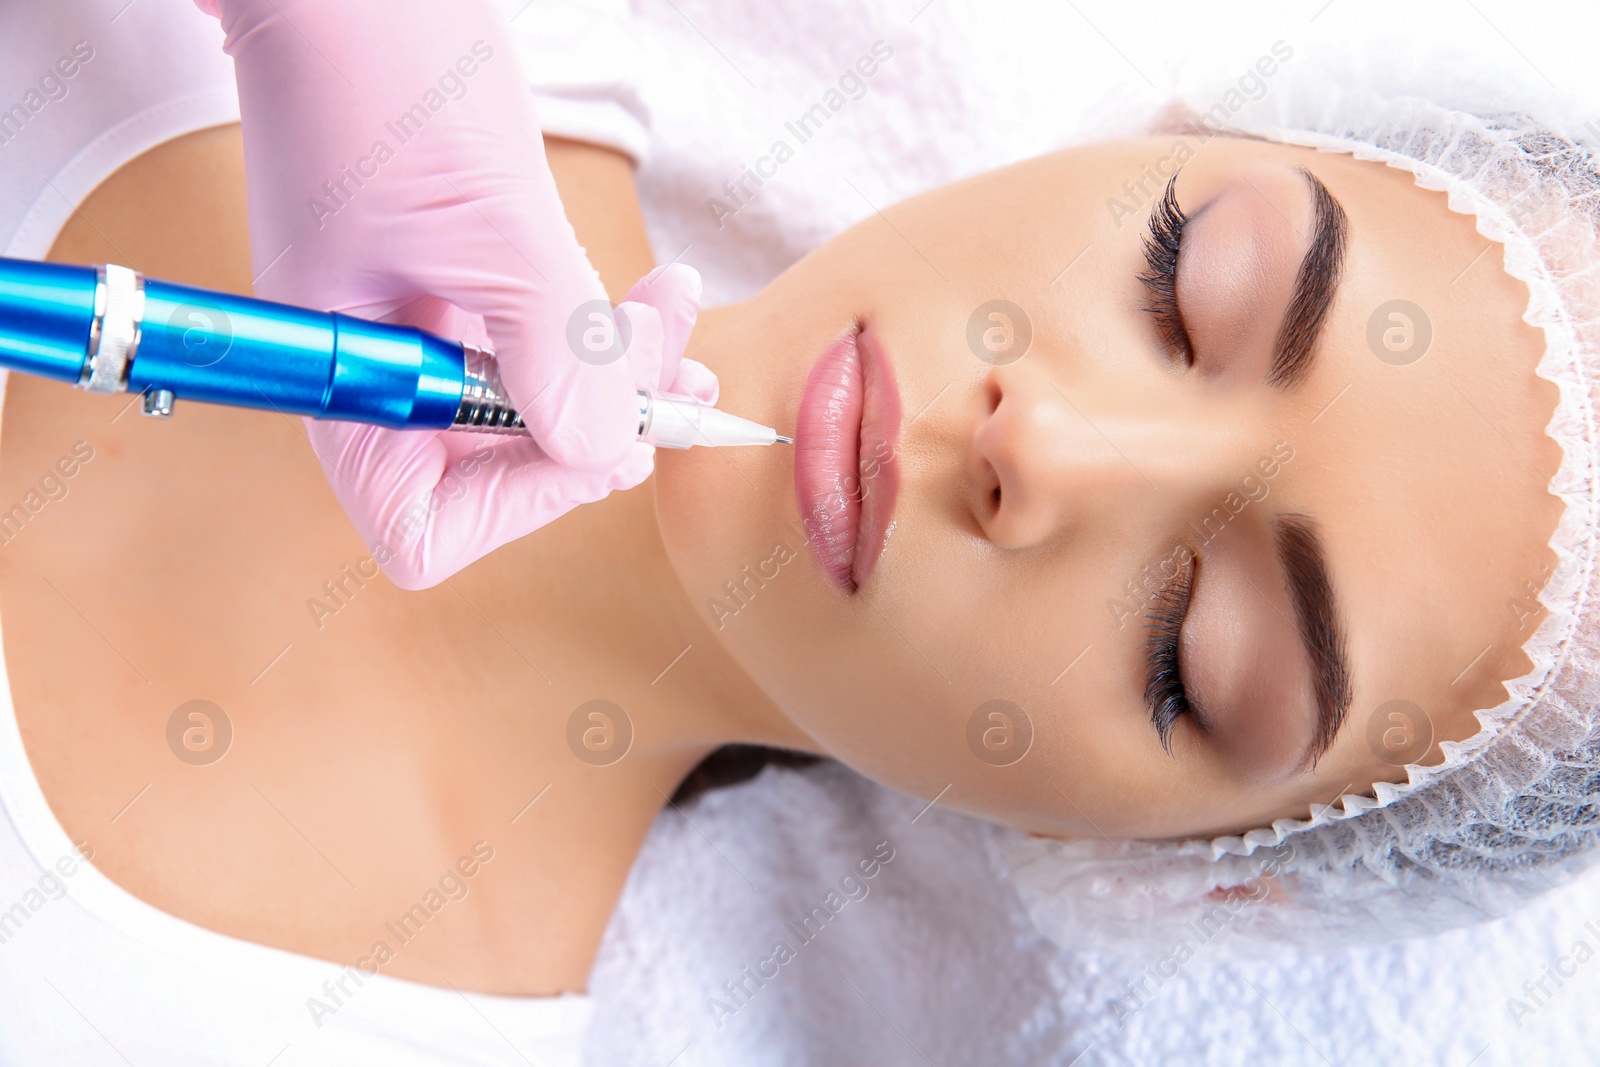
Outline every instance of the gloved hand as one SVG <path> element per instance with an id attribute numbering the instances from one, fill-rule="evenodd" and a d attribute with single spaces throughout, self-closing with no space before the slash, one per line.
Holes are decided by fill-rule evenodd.
<path id="1" fill-rule="evenodd" d="M 644 481 L 653 467 L 653 447 L 636 442 L 636 388 L 646 385 L 713 403 L 718 383 L 707 367 L 680 358 L 699 308 L 699 275 L 683 265 L 656 271 L 636 285 L 616 313 L 632 330 L 624 356 L 609 359 L 612 308 L 562 209 L 546 160 L 531 97 L 489 0 L 195 0 L 221 19 L 240 90 L 255 294 L 267 299 L 411 325 L 494 350 L 503 385 L 533 435 L 526 438 L 461 431 L 398 431 L 362 424 L 305 419 L 309 437 L 340 503 L 392 582 L 410 590 L 437 584 L 485 554 L 592 500 Z"/>

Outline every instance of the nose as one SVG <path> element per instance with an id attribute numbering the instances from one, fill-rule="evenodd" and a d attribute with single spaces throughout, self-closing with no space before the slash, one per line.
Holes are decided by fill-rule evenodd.
<path id="1" fill-rule="evenodd" d="M 1151 390 L 1147 384 L 1123 380 L 1057 381 L 1043 363 L 1024 360 L 993 370 L 982 383 L 987 412 L 976 424 L 966 459 L 969 506 L 989 540 L 1004 548 L 1028 548 L 1048 543 L 1075 527 L 1105 522 L 1105 529 L 1115 529 L 1154 509 L 1182 509 L 1186 501 L 1204 499 L 1225 483 L 1238 481 L 1243 426 L 1177 390 Z"/>

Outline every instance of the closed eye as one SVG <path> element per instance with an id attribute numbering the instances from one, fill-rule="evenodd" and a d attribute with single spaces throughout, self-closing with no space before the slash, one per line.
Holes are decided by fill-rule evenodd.
<path id="1" fill-rule="evenodd" d="M 1188 367 L 1194 363 L 1193 346 L 1183 322 L 1177 299 L 1177 269 L 1184 227 L 1189 220 L 1177 203 L 1175 189 L 1179 170 L 1169 181 L 1161 198 L 1153 208 L 1143 248 L 1147 269 L 1138 277 L 1146 289 L 1149 299 L 1143 309 L 1154 316 L 1164 344 L 1172 356 Z"/>
<path id="2" fill-rule="evenodd" d="M 1163 749 L 1170 753 L 1170 734 L 1178 718 L 1194 712 L 1181 676 L 1179 645 L 1182 626 L 1188 614 L 1197 562 L 1191 552 L 1185 566 L 1156 594 L 1153 608 L 1147 620 L 1147 636 L 1145 644 L 1145 700 Z"/>

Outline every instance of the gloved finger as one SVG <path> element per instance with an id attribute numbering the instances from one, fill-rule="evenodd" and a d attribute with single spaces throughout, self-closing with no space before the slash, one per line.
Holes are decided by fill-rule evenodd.
<path id="1" fill-rule="evenodd" d="M 690 396 L 700 403 L 709 406 L 715 405 L 720 392 L 720 384 L 716 375 L 705 365 L 695 360 L 684 358 L 679 365 L 676 379 L 669 387 L 668 391 L 682 395 Z"/>
<path id="2" fill-rule="evenodd" d="M 582 505 L 604 498 L 614 489 L 629 489 L 646 479 L 653 468 L 653 447 L 637 443 L 624 459 L 608 471 L 575 471 L 548 458 L 530 438 L 479 435 L 449 463 L 432 493 L 408 505 L 390 525 L 390 560 L 383 570 L 401 588 L 428 588 L 512 540 L 517 540 Z"/>
<path id="3" fill-rule="evenodd" d="M 626 334 L 562 211 L 552 181 L 547 173 L 506 175 L 482 197 L 471 178 L 452 179 L 439 212 L 458 217 L 447 229 L 456 236 L 448 249 L 413 250 L 397 258 L 408 284 L 482 317 L 506 390 L 540 447 L 556 461 L 576 469 L 607 470 L 625 457 L 635 440 L 633 374 L 625 359 Z M 541 148 L 523 164 L 545 169 Z"/>
<path id="4" fill-rule="evenodd" d="M 685 264 L 674 263 L 657 267 L 633 286 L 626 297 L 627 301 L 648 304 L 657 310 L 662 324 L 662 365 L 657 387 L 665 391 L 674 391 L 679 365 L 697 318 L 703 287 L 699 272 Z"/>
<path id="5" fill-rule="evenodd" d="M 483 347 L 489 344 L 481 318 L 437 297 L 424 296 L 409 300 L 398 308 L 387 309 L 382 305 L 370 305 L 353 309 L 338 309 L 341 313 L 388 323 L 409 325 L 451 340 Z"/>
<path id="6" fill-rule="evenodd" d="M 602 498 L 615 488 L 631 488 L 648 477 L 653 467 L 653 447 L 637 443 L 621 463 L 605 472 L 574 471 L 554 462 L 528 437 L 461 433 L 440 435 L 421 431 L 396 431 L 368 424 L 305 419 L 314 450 L 337 497 L 387 576 L 401 589 L 429 588 L 506 543 L 527 535 L 580 505 Z"/>
<path id="7" fill-rule="evenodd" d="M 330 4 L 320 0 L 223 0 L 218 4 L 241 91 L 247 154 L 259 160 L 268 195 L 252 196 L 250 222 L 259 296 L 315 307 L 391 304 L 387 311 L 427 294 L 484 319 L 508 394 L 544 451 L 568 466 L 607 470 L 625 457 L 634 442 L 632 381 L 618 345 L 594 359 L 568 345 L 569 324 L 611 305 L 562 208 L 544 153 L 538 118 L 498 10 L 490 0 L 459 0 L 448 5 L 451 33 L 417 31 L 444 21 L 437 3 L 376 0 Z M 447 69 L 460 58 L 456 30 L 473 45 L 471 92 L 428 120 L 426 130 L 383 155 L 381 181 L 351 160 L 373 161 L 373 141 L 417 95 L 408 72 Z M 306 198 L 285 190 L 317 187 L 325 174 L 332 193 L 306 211 Z"/>
<path id="8" fill-rule="evenodd" d="M 665 326 L 661 315 L 656 308 L 648 304 L 626 301 L 616 307 L 617 316 L 626 318 L 631 335 L 626 348 L 626 358 L 635 390 L 659 390 L 662 371 Z"/>
<path id="9" fill-rule="evenodd" d="M 393 553 L 382 547 L 403 542 L 406 531 L 419 517 L 412 503 L 430 498 L 448 466 L 448 452 L 439 434 L 427 431 L 401 431 L 365 424 L 305 418 L 309 441 L 334 494 L 381 567 Z M 425 585 L 406 584 L 398 576 L 390 575 L 401 588 L 414 589 Z"/>

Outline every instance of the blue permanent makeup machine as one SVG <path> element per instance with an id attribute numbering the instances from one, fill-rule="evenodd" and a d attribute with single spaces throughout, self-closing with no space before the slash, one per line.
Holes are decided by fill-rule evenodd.
<path id="1" fill-rule="evenodd" d="M 90 267 L 0 258 L 0 367 L 65 382 L 93 393 L 139 393 L 146 416 L 169 417 L 178 398 L 402 429 L 460 430 L 525 435 L 529 432 L 506 395 L 492 354 L 420 330 L 155 280 L 118 265 Z M 663 447 L 793 443 L 772 429 L 684 399 L 639 390 L 639 439 Z"/>

